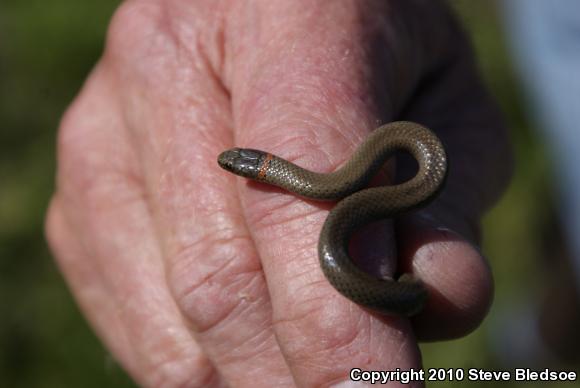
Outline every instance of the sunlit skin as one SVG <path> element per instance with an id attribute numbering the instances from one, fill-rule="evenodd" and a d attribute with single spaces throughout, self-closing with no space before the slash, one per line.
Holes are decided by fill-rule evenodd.
<path id="1" fill-rule="evenodd" d="M 126 2 L 112 19 L 104 54 L 62 121 L 58 141 L 57 187 L 47 217 L 47 236 L 57 261 L 79 305 L 102 341 L 128 373 L 143 386 L 315 387 L 347 380 L 351 368 L 386 370 L 418 368 L 421 364 L 417 340 L 440 340 L 466 335 L 482 321 L 490 304 L 493 288 L 489 267 L 477 247 L 480 217 L 499 196 L 509 179 L 511 163 L 505 132 L 496 109 L 482 87 L 462 32 L 438 1 L 233 1 L 151 0 Z M 341 165 L 374 127 L 395 120 L 414 120 L 435 130 L 446 146 L 451 166 L 446 188 L 432 205 L 395 223 L 399 269 L 416 274 L 427 285 L 430 297 L 425 310 L 411 320 L 376 316 L 338 295 L 321 273 L 316 253 L 319 231 L 332 204 L 321 205 L 236 177 L 219 168 L 215 160 L 221 151 L 235 146 L 264 149 L 314 171 L 331 172 Z M 353 248 L 363 268 L 379 273 L 395 271 L 394 257 L 384 258 L 392 250 L 393 224 L 377 223 L 355 238 Z"/>

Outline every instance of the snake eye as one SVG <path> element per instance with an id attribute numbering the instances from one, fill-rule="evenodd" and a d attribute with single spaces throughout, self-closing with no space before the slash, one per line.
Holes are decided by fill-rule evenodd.
<path id="1" fill-rule="evenodd" d="M 235 161 L 239 156 L 239 149 L 234 148 L 229 150 L 228 150 L 221 153 L 218 157 L 218 164 L 224 169 L 228 171 L 234 172 L 234 167 Z"/>

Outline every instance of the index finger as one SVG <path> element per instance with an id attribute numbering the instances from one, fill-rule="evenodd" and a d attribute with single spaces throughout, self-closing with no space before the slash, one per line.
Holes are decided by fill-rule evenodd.
<path id="1" fill-rule="evenodd" d="M 313 171 L 330 172 L 345 161 L 366 135 L 380 123 L 391 121 L 425 69 L 412 36 L 418 31 L 397 30 L 412 11 L 428 11 L 412 5 L 393 3 L 393 9 L 383 8 L 384 3 L 326 3 L 299 7 L 299 2 L 260 8 L 261 24 L 255 31 L 253 26 L 237 25 L 238 29 L 251 29 L 231 50 L 236 53 L 228 82 L 232 95 L 236 133 L 235 145 L 264 149 Z M 276 335 L 283 353 L 297 381 L 307 387 L 346 380 L 353 366 L 382 370 L 398 367 L 404 369 L 418 366 L 420 361 L 416 343 L 407 321 L 397 318 L 379 319 L 340 296 L 328 283 L 319 268 L 316 249 L 319 232 L 330 207 L 300 200 L 293 196 L 240 181 L 240 192 L 246 219 L 262 261 L 271 297 Z M 384 259 L 391 247 L 384 237 L 379 237 L 381 243 L 370 253 Z M 391 236 L 387 224 L 382 224 L 374 236 Z M 251 12 L 246 7 L 238 12 Z"/>

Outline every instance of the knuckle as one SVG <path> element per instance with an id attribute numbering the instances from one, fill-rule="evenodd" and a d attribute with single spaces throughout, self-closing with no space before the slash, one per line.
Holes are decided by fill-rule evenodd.
<path id="1" fill-rule="evenodd" d="M 116 194 L 116 198 L 121 201 L 122 197 L 128 195 L 136 190 L 140 192 L 142 185 L 142 179 L 132 152 L 133 145 L 127 141 L 125 129 L 119 124 L 117 116 L 104 111 L 110 107 L 103 105 L 99 105 L 101 101 L 92 94 L 83 92 L 69 108 L 62 118 L 57 137 L 57 173 L 56 180 L 57 192 L 66 200 L 80 201 L 87 205 L 100 203 L 105 198 L 115 198 L 112 194 Z M 94 111 L 96 106 L 102 109 L 98 112 Z"/>
<path id="2" fill-rule="evenodd" d="M 248 238 L 244 236 L 213 236 L 200 239 L 179 251 L 170 259 L 171 267 L 169 275 L 177 303 L 193 324 L 196 330 L 201 333 L 210 331 L 215 327 L 225 321 L 232 319 L 247 308 L 263 302 L 264 298 L 267 294 L 261 266 L 258 259 L 249 254 Z"/>
<path id="3" fill-rule="evenodd" d="M 154 365 L 148 369 L 148 375 L 144 377 L 146 381 L 145 385 L 153 387 L 165 387 L 169 388 L 176 387 L 198 388 L 207 387 L 216 387 L 220 386 L 220 378 L 208 359 L 200 355 L 196 355 L 191 358 L 171 358 L 164 360 L 157 365 Z"/>
<path id="4" fill-rule="evenodd" d="M 89 167 L 90 162 L 86 151 L 84 135 L 81 128 L 81 121 L 78 103 L 74 103 L 67 111 L 63 117 L 58 133 L 57 138 L 58 177 L 57 182 L 58 190 L 68 192 L 70 187 L 71 183 L 83 182 L 88 180 L 87 168 Z"/>
<path id="5" fill-rule="evenodd" d="M 58 162 L 57 177 L 57 190 L 64 198 L 69 199 L 83 197 L 90 194 L 97 183 L 97 177 L 101 175 L 99 172 L 102 168 L 102 164 L 106 157 L 102 152 L 89 143 L 95 138 L 88 131 L 89 128 L 81 115 L 84 114 L 76 101 L 67 112 L 63 118 L 57 137 L 57 158 Z"/>
<path id="6" fill-rule="evenodd" d="M 159 77 L 161 67 L 167 74 L 168 62 L 174 65 L 186 60 L 191 67 L 190 61 L 194 61 L 196 66 L 203 66 L 207 60 L 215 70 L 220 68 L 223 61 L 223 50 L 221 18 L 216 16 L 220 9 L 219 5 L 172 2 L 166 2 L 154 0 L 130 0 L 124 2 L 116 11 L 112 18 L 107 34 L 105 48 L 105 56 L 130 62 L 132 73 L 137 72 L 140 76 L 152 78 L 152 73 Z"/>
<path id="7" fill-rule="evenodd" d="M 318 359 L 337 354 L 343 349 L 354 347 L 355 342 L 360 348 L 360 342 L 365 334 L 363 323 L 368 321 L 358 309 L 351 309 L 344 300 L 340 300 L 340 296 L 329 296 L 329 286 L 323 279 L 304 287 L 302 293 L 304 297 L 297 296 L 294 302 L 285 307 L 283 311 L 274 312 L 274 328 L 276 332 L 282 339 L 290 357 L 299 362 L 308 362 L 314 359 Z M 318 341 L 311 341 L 314 337 Z"/>
<path id="8" fill-rule="evenodd" d="M 143 42 L 142 36 L 151 37 L 151 28 L 155 26 L 161 12 L 162 2 L 154 1 L 146 1 L 130 0 L 124 2 L 118 7 L 113 16 L 107 33 L 106 44 L 106 52 L 110 52 L 119 53 L 130 52 L 139 46 L 139 42 Z"/>

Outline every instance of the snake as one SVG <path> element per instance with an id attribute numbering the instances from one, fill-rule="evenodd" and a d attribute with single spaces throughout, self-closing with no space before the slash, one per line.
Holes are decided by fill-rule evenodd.
<path id="1" fill-rule="evenodd" d="M 313 200 L 328 201 L 339 201 L 329 213 L 321 229 L 318 245 L 318 254 L 321 269 L 329 283 L 342 295 L 360 306 L 383 315 L 410 317 L 422 311 L 427 301 L 428 293 L 425 284 L 415 275 L 404 273 L 397 277 L 378 277 L 364 271 L 355 264 L 349 255 L 349 245 L 352 235 L 359 229 L 372 222 L 396 217 L 425 206 L 437 196 L 444 186 L 448 168 L 446 151 L 441 141 L 430 129 L 417 123 L 405 121 L 399 121 L 383 125 L 372 131 L 342 166 L 330 173 L 318 173 L 305 169 L 271 153 L 249 148 L 232 148 L 221 153 L 218 157 L 219 166 L 236 175 L 282 188 L 295 195 Z M 416 160 L 418 167 L 415 175 L 402 183 L 375 187 L 368 187 L 370 181 L 396 152 L 408 153 Z"/>

